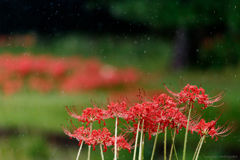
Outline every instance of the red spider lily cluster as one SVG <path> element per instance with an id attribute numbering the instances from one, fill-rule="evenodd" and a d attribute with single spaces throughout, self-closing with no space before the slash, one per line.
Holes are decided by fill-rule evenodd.
<path id="1" fill-rule="evenodd" d="M 139 79 L 139 75 L 137 71 L 131 68 L 125 69 L 120 70 L 110 65 L 104 64 L 95 58 L 91 58 L 86 60 L 78 57 L 56 57 L 45 55 L 34 56 L 29 54 L 17 55 L 6 54 L 2 54 L 0 57 L 0 87 L 3 93 L 7 94 L 11 94 L 19 91 L 25 86 L 31 89 L 36 90 L 40 92 L 46 93 L 52 90 L 57 90 L 61 92 L 78 92 L 82 90 L 87 90 L 94 89 L 102 87 L 110 87 L 123 84 L 125 85 L 130 83 L 135 82 Z"/>
<path id="2" fill-rule="evenodd" d="M 224 133 L 231 131 L 231 127 L 216 126 L 217 119 L 206 123 L 204 119 L 201 119 L 201 114 L 195 113 L 188 117 L 188 113 L 190 109 L 194 109 L 194 103 L 196 102 L 201 105 L 203 105 L 202 110 L 213 106 L 213 103 L 217 102 L 223 98 L 224 92 L 221 93 L 214 97 L 209 97 L 209 94 L 205 94 L 205 90 L 203 88 L 192 85 L 187 85 L 178 93 L 169 89 L 164 85 L 167 90 L 172 96 L 165 94 L 155 95 L 151 98 L 144 93 L 143 97 L 140 93 L 138 96 L 141 102 L 130 104 L 126 98 L 118 102 L 109 102 L 107 109 L 99 108 L 93 103 L 94 108 L 88 108 L 83 110 L 82 114 L 78 114 L 75 107 L 70 108 L 66 107 L 68 114 L 72 117 L 78 119 L 82 124 L 87 123 L 84 130 L 84 125 L 78 128 L 72 124 L 73 133 L 64 127 L 63 128 L 64 132 L 69 136 L 78 139 L 80 144 L 84 141 L 86 145 L 91 145 L 95 148 L 96 144 L 104 145 L 105 151 L 107 150 L 107 146 L 116 145 L 120 148 L 128 149 L 130 151 L 133 147 L 132 145 L 137 133 L 142 132 L 143 134 L 148 133 L 150 140 L 152 135 L 156 135 L 162 132 L 166 133 L 166 129 L 173 130 L 178 134 L 181 129 L 185 128 L 189 131 L 198 133 L 202 137 L 210 136 L 217 140 L 219 136 L 225 136 L 229 134 Z M 105 120 L 109 118 L 116 119 L 116 123 L 120 119 L 125 121 L 123 127 L 118 127 L 121 131 L 122 134 L 116 138 L 116 136 L 111 137 L 111 134 L 107 128 L 103 128 L 98 130 L 92 130 L 89 126 L 95 121 L 99 122 L 103 121 L 106 127 Z M 128 142 L 127 138 L 130 133 L 133 133 L 134 138 Z M 119 126 L 119 122 L 115 124 Z M 117 144 L 113 142 L 117 140 Z"/>

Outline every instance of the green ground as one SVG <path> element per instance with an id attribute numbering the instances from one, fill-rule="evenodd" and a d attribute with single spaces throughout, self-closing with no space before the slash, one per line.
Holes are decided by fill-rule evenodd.
<path id="1" fill-rule="evenodd" d="M 239 113 L 239 107 L 238 103 L 240 98 L 238 86 L 240 81 L 239 68 L 229 67 L 221 71 L 211 70 L 194 70 L 194 69 L 176 72 L 169 69 L 170 65 L 171 43 L 152 38 L 149 41 L 147 36 L 132 37 L 127 39 L 106 37 L 100 38 L 90 38 L 85 36 L 77 37 L 79 36 L 67 35 L 69 36 L 59 37 L 48 42 L 40 41 L 35 46 L 28 48 L 17 47 L 13 48 L 6 47 L 0 49 L 1 54 L 7 51 L 15 54 L 25 52 L 31 52 L 35 54 L 45 53 L 49 53 L 60 56 L 67 56 L 79 53 L 86 57 L 96 55 L 100 60 L 119 67 L 123 67 L 127 65 L 133 66 L 142 71 L 142 81 L 135 85 L 133 89 L 144 88 L 147 92 L 153 90 L 166 91 L 161 83 L 166 83 L 170 88 L 170 82 L 178 92 L 180 90 L 178 83 L 200 85 L 206 89 L 206 93 L 212 92 L 212 97 L 223 90 L 226 90 L 226 95 L 223 100 L 225 104 L 218 108 L 207 108 L 203 116 L 213 119 L 223 113 L 218 123 L 220 126 L 227 121 L 234 126 L 234 132 L 224 139 L 220 137 L 218 141 L 212 140 L 208 137 L 207 142 L 203 146 L 200 159 L 205 158 L 202 156 L 227 155 L 235 155 L 240 142 L 239 135 L 240 131 L 238 127 L 240 122 Z M 78 108 L 91 106 L 90 99 L 100 103 L 106 104 L 111 90 L 99 90 L 73 95 L 63 94 L 54 92 L 47 94 L 41 94 L 25 90 L 11 96 L 0 95 L 1 104 L 0 121 L 1 140 L 0 147 L 0 159 L 11 160 L 16 159 L 20 160 L 35 159 L 75 159 L 78 148 L 76 140 L 69 140 L 66 135 L 62 132 L 61 124 L 67 125 L 66 118 L 70 118 L 66 112 L 64 106 L 76 105 Z M 190 133 L 188 143 L 188 152 L 190 156 L 195 148 L 199 139 L 198 135 L 191 135 Z M 177 147 L 180 155 L 182 148 L 184 131 L 181 131 L 177 139 Z M 158 153 L 156 153 L 156 158 L 162 156 L 162 150 L 163 136 L 159 135 L 159 140 Z M 151 148 L 145 150 L 146 158 L 144 159 L 149 159 L 152 145 L 152 141 L 146 143 L 146 148 Z M 129 154 L 127 150 L 120 154 L 120 159 L 126 159 Z M 92 155 L 92 159 L 100 159 L 99 149 Z M 110 148 L 104 158 L 113 160 Z M 86 146 L 80 159 L 86 159 Z M 59 142 L 55 137 L 63 137 L 64 142 Z M 137 44 L 133 43 L 137 40 Z M 122 91 L 124 95 L 124 89 Z"/>

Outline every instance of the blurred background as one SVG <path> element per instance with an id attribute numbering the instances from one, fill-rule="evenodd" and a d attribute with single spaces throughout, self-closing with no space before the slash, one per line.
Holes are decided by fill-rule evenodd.
<path id="1" fill-rule="evenodd" d="M 228 137 L 220 137 L 218 141 L 212 140 L 209 136 L 203 146 L 199 159 L 212 159 L 227 156 L 221 159 L 240 159 L 239 149 L 240 145 L 239 115 L 240 111 L 238 102 L 240 98 L 239 94 L 240 80 L 239 67 L 240 53 L 240 0 L 221 0 L 217 1 L 197 0 L 167 0 L 148 0 L 122 1 L 112 0 L 107 1 L 99 0 L 50 0 L 33 1 L 21 0 L 0 0 L 0 7 L 0 108 L 0 159 L 36 160 L 47 159 L 75 159 L 78 151 L 78 141 L 69 139 L 63 132 L 60 124 L 67 126 L 69 117 L 63 106 L 75 106 L 80 110 L 87 107 L 91 107 L 91 100 L 104 106 L 108 105 L 108 100 L 113 101 L 119 100 L 122 94 L 127 96 L 130 102 L 138 102 L 137 94 L 142 87 L 150 97 L 154 94 L 166 93 L 163 83 L 170 87 L 170 83 L 178 91 L 187 84 L 201 86 L 213 96 L 226 89 L 224 104 L 217 108 L 207 108 L 204 112 L 205 120 L 213 120 L 222 114 L 217 126 L 227 123 L 233 126 L 234 130 Z M 187 153 L 188 159 L 192 157 L 199 140 L 198 134 L 189 134 Z M 163 135 L 159 135 L 157 151 L 154 159 L 163 159 Z M 179 155 L 182 153 L 184 130 L 177 135 L 176 144 Z M 150 159 L 153 141 L 146 141 L 145 159 Z M 127 151 L 121 151 L 120 160 L 132 156 Z M 110 148 L 105 154 L 105 159 L 114 159 Z M 86 159 L 88 147 L 84 146 L 81 158 Z M 91 159 L 99 159 L 99 149 L 96 150 Z M 110 131 L 114 128 L 109 120 Z"/>

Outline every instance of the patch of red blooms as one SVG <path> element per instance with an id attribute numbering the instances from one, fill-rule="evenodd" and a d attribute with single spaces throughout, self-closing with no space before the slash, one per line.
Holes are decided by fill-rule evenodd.
<path id="1" fill-rule="evenodd" d="M 144 96 L 138 95 L 140 102 L 131 104 L 124 99 L 121 101 L 115 102 L 111 102 L 107 105 L 107 109 L 101 109 L 93 104 L 94 108 L 86 108 L 81 115 L 78 114 L 74 106 L 71 111 L 67 106 L 66 109 L 68 114 L 72 117 L 83 123 L 86 123 L 87 131 L 82 127 L 79 128 L 73 127 L 73 134 L 65 128 L 62 129 L 68 136 L 73 137 L 81 141 L 85 141 L 85 143 L 94 147 L 98 144 L 104 145 L 104 150 L 108 146 L 115 145 L 115 141 L 117 138 L 117 148 L 120 149 L 122 148 L 131 151 L 134 139 L 128 140 L 128 135 L 132 133 L 136 135 L 137 130 L 149 134 L 149 140 L 151 136 L 163 132 L 167 129 L 175 129 L 177 134 L 183 128 L 187 128 L 187 122 L 188 120 L 186 111 L 188 111 L 187 108 L 190 108 L 191 103 L 198 101 L 198 103 L 204 105 L 203 109 L 213 105 L 213 103 L 218 101 L 223 97 L 223 92 L 213 98 L 209 98 L 209 95 L 205 94 L 205 90 L 192 85 L 186 85 L 180 93 L 173 92 L 164 85 L 173 97 L 169 96 L 166 94 L 155 95 L 151 98 L 147 96 L 144 91 Z M 206 123 L 204 119 L 200 119 L 201 114 L 193 112 L 190 118 L 188 130 L 192 132 L 196 132 L 201 136 L 209 136 L 218 139 L 218 136 L 226 136 L 232 128 L 228 126 L 224 128 L 225 125 L 221 127 L 220 126 L 216 127 L 216 123 L 218 119 L 210 122 Z M 115 136 L 111 137 L 111 133 L 105 127 L 101 130 L 93 130 L 90 134 L 88 127 L 89 123 L 93 123 L 95 121 L 104 121 L 106 119 L 115 117 L 121 119 L 121 121 L 125 121 L 124 128 L 117 127 L 122 130 L 122 134 L 116 137 Z M 183 103 L 185 107 L 181 107 Z"/>
<path id="2" fill-rule="evenodd" d="M 55 57 L 47 55 L 38 55 L 38 56 L 25 53 L 21 55 L 14 55 L 6 53 L 0 55 L 0 72 L 1 76 L 0 81 L 0 88 L 4 94 L 12 94 L 21 90 L 26 87 L 40 92 L 47 93 L 53 90 L 57 90 L 66 93 L 70 93 L 79 92 L 83 90 L 90 90 L 98 88 L 109 87 L 120 85 L 126 85 L 138 81 L 139 77 L 138 71 L 132 68 L 121 69 L 117 69 L 116 67 L 102 63 L 98 59 L 94 58 L 85 59 L 78 57 Z"/>

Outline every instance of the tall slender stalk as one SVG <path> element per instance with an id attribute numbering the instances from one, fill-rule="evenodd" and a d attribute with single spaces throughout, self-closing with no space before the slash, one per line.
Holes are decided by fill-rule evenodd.
<path id="1" fill-rule="evenodd" d="M 91 145 L 89 145 L 88 148 L 88 156 L 87 160 L 90 160 L 90 155 L 91 149 Z M 92 129 L 92 122 L 90 122 L 90 135 L 91 137 Z"/>
<path id="2" fill-rule="evenodd" d="M 142 160 L 142 148 L 143 136 L 143 132 L 144 128 L 143 130 L 144 124 L 144 119 L 143 119 L 141 127 L 142 131 L 141 129 L 140 143 L 139 154 L 139 160 Z"/>
<path id="3" fill-rule="evenodd" d="M 201 143 L 202 137 L 201 137 L 198 144 L 194 154 L 193 159 L 194 160 L 199 149 L 199 147 Z"/>
<path id="4" fill-rule="evenodd" d="M 156 146 L 158 135 L 160 123 L 158 123 L 157 134 L 156 134 L 153 148 L 152 153 L 151 160 L 153 160 L 154 155 L 156 147 Z"/>
<path id="5" fill-rule="evenodd" d="M 175 141 L 174 143 L 175 139 L 176 131 L 176 126 L 174 129 L 174 133 L 172 136 L 172 132 L 170 128 L 170 131 L 172 139 L 172 143 L 169 157 L 169 160 L 171 160 L 172 156 L 172 153 L 173 149 L 176 157 L 176 160 L 178 160 L 177 154 L 175 146 Z"/>
<path id="6" fill-rule="evenodd" d="M 102 148 L 102 144 L 100 144 L 100 148 L 101 156 L 102 160 L 104 160 L 103 149 Z"/>
<path id="7" fill-rule="evenodd" d="M 167 143 L 167 126 L 165 129 L 164 142 L 164 160 L 167 160 L 166 151 L 167 153 L 167 147 L 166 149 Z"/>
<path id="8" fill-rule="evenodd" d="M 185 160 L 186 152 L 187 138 L 188 134 L 188 130 L 190 118 L 192 106 L 192 104 L 190 101 L 189 110 L 189 111 L 187 123 L 185 135 L 184 145 L 183 152 L 183 160 Z"/>
<path id="9" fill-rule="evenodd" d="M 133 160 L 137 159 L 136 158 L 136 152 L 137 148 L 138 138 L 139 132 L 140 120 L 138 120 L 138 123 L 136 137 L 135 142 L 134 151 Z"/>
<path id="10" fill-rule="evenodd" d="M 115 128 L 115 140 L 114 144 L 115 142 L 114 151 L 114 160 L 117 160 L 117 127 L 118 121 L 118 117 L 116 117 Z"/>
<path id="11" fill-rule="evenodd" d="M 205 134 L 201 139 L 201 142 L 199 147 L 198 152 L 196 156 L 196 159 L 194 160 L 197 160 L 202 146 L 203 142 L 205 138 Z"/>
<path id="12" fill-rule="evenodd" d="M 83 141 L 82 141 L 80 146 L 79 149 L 76 160 L 78 160 L 79 159 L 81 150 L 83 145 Z"/>
<path id="13" fill-rule="evenodd" d="M 142 149 L 141 153 L 142 151 L 141 160 L 145 159 L 144 158 L 144 147 L 145 133 L 147 132 L 143 132 L 142 145 Z"/>

